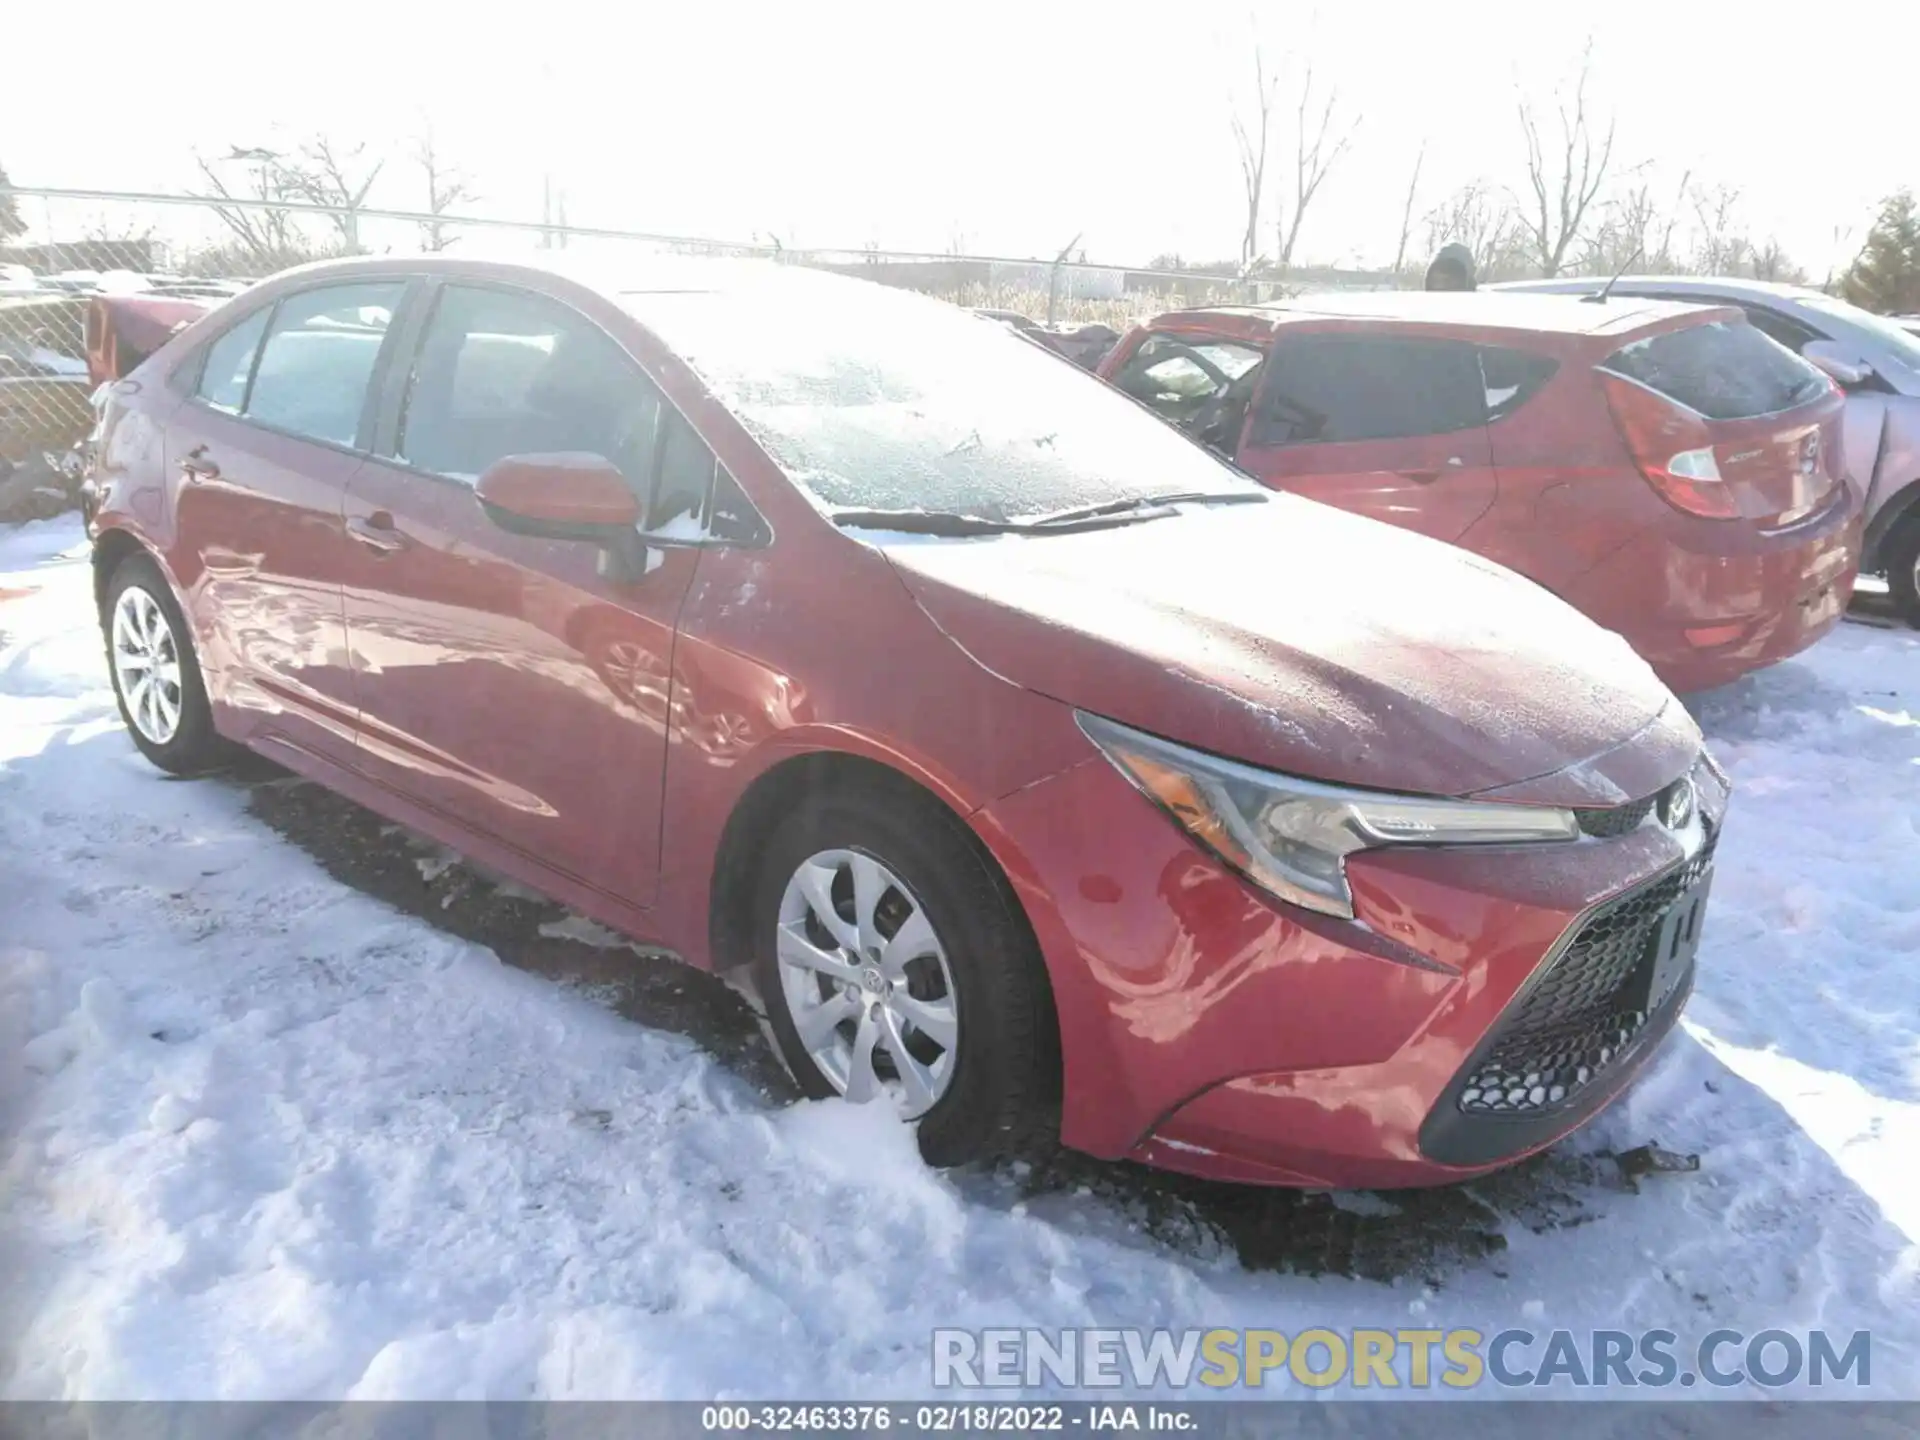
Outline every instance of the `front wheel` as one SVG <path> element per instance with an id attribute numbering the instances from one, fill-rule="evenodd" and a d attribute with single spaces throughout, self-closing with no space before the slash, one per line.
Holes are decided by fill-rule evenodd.
<path id="1" fill-rule="evenodd" d="M 1883 551 L 1891 601 L 1898 612 L 1910 625 L 1920 628 L 1920 513 L 1910 513 L 1897 522 L 1884 542 Z"/>
<path id="2" fill-rule="evenodd" d="M 922 1156 L 942 1167 L 1017 1152 L 1047 1137 L 1057 1122 L 1059 1074 L 1057 1031 L 1043 961 L 1004 881 L 956 819 L 930 799 L 918 800 L 889 786 L 809 800 L 776 829 L 765 852 L 754 907 L 756 977 L 784 1060 L 807 1096 L 889 1104 L 917 1128 Z"/>
<path id="3" fill-rule="evenodd" d="M 214 729 L 210 706 L 184 618 L 161 571 L 149 556 L 131 555 L 112 572 L 102 616 L 110 675 L 122 717 L 135 744 L 154 765 L 173 774 L 197 774 L 220 765 L 228 756 L 230 749 Z"/>

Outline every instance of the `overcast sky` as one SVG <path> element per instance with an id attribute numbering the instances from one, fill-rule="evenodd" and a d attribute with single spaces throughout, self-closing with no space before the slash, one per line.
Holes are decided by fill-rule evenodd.
<path id="1" fill-rule="evenodd" d="M 571 0 L 461 5 L 355 0 L 303 5 L 93 1 L 83 9 L 12 3 L 1 27 L 9 54 L 0 156 L 17 184 L 177 190 L 193 184 L 192 152 L 288 142 L 310 132 L 401 150 L 431 122 L 440 149 L 474 174 L 483 212 L 538 219 L 543 171 L 557 175 L 573 222 L 735 238 L 776 232 L 789 244 L 1050 254 L 1079 233 L 1090 259 L 1215 258 L 1237 254 L 1241 209 L 1228 106 L 1250 89 L 1249 6 L 1193 0 L 979 0 L 975 3 L 614 4 Z M 1777 238 L 1817 276 L 1857 244 L 1881 195 L 1920 182 L 1920 0 L 1855 0 L 1825 9 L 1669 0 L 1563 5 L 1485 0 L 1454 6 L 1349 3 L 1259 8 L 1273 53 L 1339 90 L 1342 112 L 1358 121 L 1350 152 L 1311 210 L 1296 259 L 1348 263 L 1392 258 L 1408 174 L 1424 142 L 1423 209 L 1473 177 L 1523 183 L 1516 94 L 1548 94 L 1593 39 L 1592 105 L 1618 119 L 1617 166 L 1641 165 L 1667 191 L 1687 172 L 1740 189 L 1748 230 Z M 397 157 L 377 182 L 373 203 L 416 209 L 424 198 L 417 170 Z"/>

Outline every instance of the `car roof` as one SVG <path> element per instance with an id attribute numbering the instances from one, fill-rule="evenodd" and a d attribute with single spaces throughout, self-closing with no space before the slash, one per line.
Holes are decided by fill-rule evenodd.
<path id="1" fill-rule="evenodd" d="M 1595 305 L 1570 295 L 1493 294 L 1486 292 L 1373 291 L 1314 294 L 1261 305 L 1206 307 L 1198 310 L 1169 312 L 1153 323 L 1177 324 L 1182 318 L 1215 315 L 1238 318 L 1240 330 L 1264 320 L 1267 329 L 1299 321 L 1346 318 L 1408 324 L 1570 335 L 1612 334 L 1701 312 L 1701 306 L 1661 300 L 1637 300 L 1630 304 Z"/>
<path id="2" fill-rule="evenodd" d="M 610 298 L 651 293 L 720 293 L 811 288 L 819 284 L 846 285 L 858 282 L 832 273 L 766 259 L 669 254 L 498 253 L 438 254 L 397 254 L 318 261 L 271 277 L 274 281 L 293 276 L 316 280 L 336 275 L 344 278 L 363 272 L 390 274 L 397 270 L 444 277 L 495 278 L 510 272 L 550 275 L 579 284 Z"/>
<path id="3" fill-rule="evenodd" d="M 1648 275 L 1625 275 L 1612 280 L 1614 292 L 1631 296 L 1637 291 L 1658 290 L 1678 295 L 1727 296 L 1760 299 L 1801 300 L 1820 293 L 1810 287 L 1739 277 Z M 1580 277 L 1502 282 L 1485 288 L 1511 294 L 1592 294 L 1610 282 L 1607 276 Z"/>

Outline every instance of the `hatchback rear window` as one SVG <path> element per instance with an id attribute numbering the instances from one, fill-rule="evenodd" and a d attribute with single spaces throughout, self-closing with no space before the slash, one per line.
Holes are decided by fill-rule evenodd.
<path id="1" fill-rule="evenodd" d="M 1603 361 L 1603 368 L 1639 383 L 1710 420 L 1739 420 L 1783 411 L 1819 397 L 1828 385 L 1820 371 L 1745 322 L 1710 322 L 1660 334 L 1626 345 Z"/>

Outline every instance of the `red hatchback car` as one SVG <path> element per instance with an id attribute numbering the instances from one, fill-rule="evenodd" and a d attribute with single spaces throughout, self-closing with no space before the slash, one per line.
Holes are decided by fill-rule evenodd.
<path id="1" fill-rule="evenodd" d="M 1851 595 L 1861 550 L 1860 506 L 1840 477 L 1842 396 L 1820 371 L 1754 329 L 1740 311 L 1617 299 L 1599 305 L 1570 297 L 1416 292 L 1310 297 L 1286 305 L 1171 312 L 1135 330 L 1101 363 L 1102 376 L 1232 459 L 1262 482 L 1456 543 L 1523 573 L 1626 639 L 1679 691 L 1709 688 L 1804 650 L 1837 623 Z"/>
<path id="2" fill-rule="evenodd" d="M 1527 581 L 1449 546 L 1261 488 L 1118 394 L 1007 331 L 936 301 L 787 267 L 688 261 L 621 276 L 428 257 L 331 263 L 277 276 L 175 338 L 105 397 L 92 460 L 94 560 L 111 673 L 134 743 L 165 770 L 200 771 L 238 742 L 698 967 L 750 967 L 786 1061 L 809 1095 L 890 1098 L 936 1164 L 998 1153 L 1053 1132 L 1081 1150 L 1245 1181 L 1314 1186 L 1436 1183 L 1490 1169 L 1554 1141 L 1615 1096 L 1670 1028 L 1685 1000 L 1726 789 L 1688 715 L 1627 645 Z"/>

